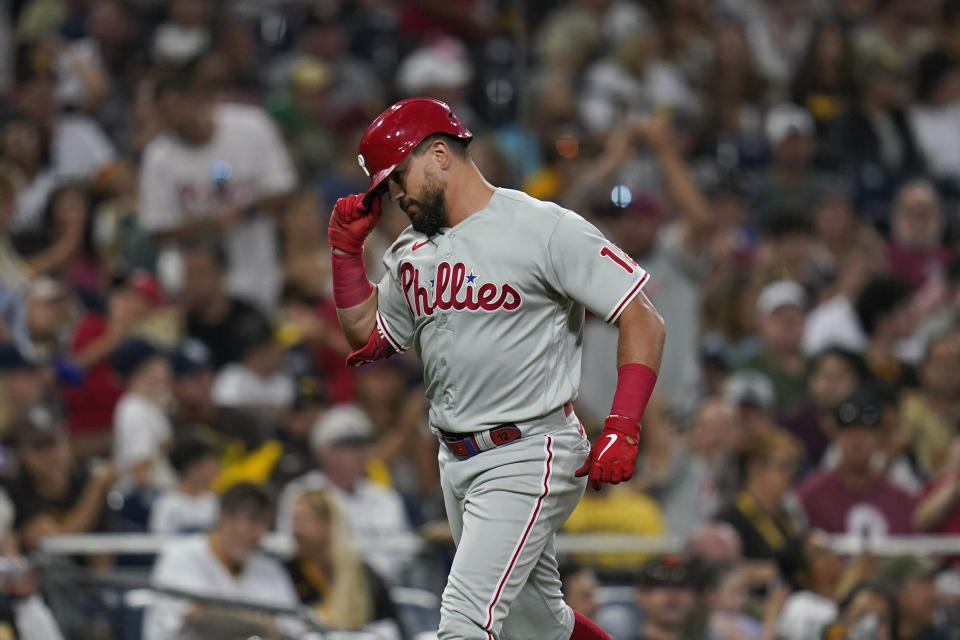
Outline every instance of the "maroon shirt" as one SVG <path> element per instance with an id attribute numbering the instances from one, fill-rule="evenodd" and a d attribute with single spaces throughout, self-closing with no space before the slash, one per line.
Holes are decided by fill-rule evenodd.
<path id="1" fill-rule="evenodd" d="M 880 477 L 868 489 L 853 488 L 843 483 L 836 470 L 819 470 L 810 474 L 798 488 L 797 494 L 812 527 L 820 528 L 830 533 L 848 533 L 874 537 L 884 535 L 899 535 L 912 533 L 911 518 L 915 503 L 913 496 Z"/>

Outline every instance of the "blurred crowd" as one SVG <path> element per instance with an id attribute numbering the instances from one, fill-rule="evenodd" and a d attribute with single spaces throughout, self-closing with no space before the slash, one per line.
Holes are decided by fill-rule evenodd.
<path id="1" fill-rule="evenodd" d="M 177 598 L 177 592 L 237 599 L 287 609 L 305 605 L 323 625 L 392 640 L 413 634 L 391 594 L 399 584 L 440 592 L 451 553 L 419 365 L 408 355 L 350 370 L 331 295 L 326 223 L 335 198 L 366 189 L 356 144 L 369 122 L 395 99 L 422 94 L 444 99 L 475 134 L 470 155 L 491 182 L 560 203 L 589 219 L 652 274 L 644 291 L 667 321 L 667 345 L 656 394 L 643 419 L 641 459 L 634 482 L 587 494 L 565 529 L 572 533 L 633 533 L 668 537 L 684 546 L 678 555 L 577 552 L 563 575 L 570 604 L 600 621 L 616 640 L 837 639 L 956 640 L 960 626 L 960 571 L 956 559 L 925 553 L 876 558 L 871 545 L 889 535 L 960 532 L 960 3 L 954 0 L 173 0 L 7 0 L 0 2 L 0 472 L 0 625 L 24 638 L 120 637 L 116 628 L 54 620 L 23 557 L 57 534 L 99 532 L 178 534 L 152 565 L 151 581 L 166 594 L 144 616 L 144 639 L 299 634 L 296 616 L 226 612 Z M 594 434 L 609 408 L 616 382 L 616 330 L 592 318 L 586 324 L 579 418 Z M 368 274 L 379 280 L 382 253 L 408 222 L 397 206 L 386 202 L 383 220 L 367 244 Z M 269 530 L 292 534 L 296 550 L 282 560 L 257 550 Z M 859 553 L 839 555 L 825 535 L 847 533 L 860 540 Z M 124 559 L 101 555 L 76 560 L 92 570 L 110 570 Z M 412 535 L 431 552 L 395 543 Z"/>

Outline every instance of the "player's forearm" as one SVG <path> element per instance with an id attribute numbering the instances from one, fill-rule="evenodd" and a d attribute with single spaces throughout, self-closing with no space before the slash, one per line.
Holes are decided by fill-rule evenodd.
<path id="1" fill-rule="evenodd" d="M 621 367 L 628 364 L 640 364 L 648 367 L 655 372 L 659 372 L 666 332 L 663 319 L 643 292 L 640 292 L 634 300 L 625 308 L 618 321 L 619 332 L 617 366 Z"/>
<path id="2" fill-rule="evenodd" d="M 376 316 L 378 295 L 374 286 L 372 292 L 366 300 L 356 305 L 343 308 L 337 307 L 337 316 L 345 337 L 352 349 L 360 349 L 367 343 L 376 326 Z M 333 278 L 337 278 L 336 271 Z"/>

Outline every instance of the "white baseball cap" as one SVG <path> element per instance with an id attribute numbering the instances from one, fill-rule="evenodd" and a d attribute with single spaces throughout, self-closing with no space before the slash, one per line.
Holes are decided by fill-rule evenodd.
<path id="1" fill-rule="evenodd" d="M 335 444 L 354 443 L 372 441 L 375 433 L 373 424 L 365 412 L 351 404 L 344 404 L 333 407 L 325 412 L 317 419 L 312 427 L 310 436 L 311 446 L 314 450 Z"/>
<path id="2" fill-rule="evenodd" d="M 795 305 L 805 310 L 806 304 L 806 292 L 799 283 L 789 280 L 778 280 L 768 284 L 761 290 L 756 303 L 758 312 L 762 315 L 769 315 L 781 307 L 787 305 Z"/>
<path id="3" fill-rule="evenodd" d="M 767 375 L 755 369 L 742 369 L 726 379 L 723 390 L 725 399 L 737 405 L 752 405 L 764 409 L 773 409 L 776 401 L 776 394 L 774 386 Z"/>
<path id="4" fill-rule="evenodd" d="M 792 103 L 781 103 L 770 110 L 767 115 L 765 125 L 765 133 L 769 145 L 776 146 L 792 135 L 797 134 L 809 136 L 815 132 L 815 123 L 809 112 L 802 107 Z"/>

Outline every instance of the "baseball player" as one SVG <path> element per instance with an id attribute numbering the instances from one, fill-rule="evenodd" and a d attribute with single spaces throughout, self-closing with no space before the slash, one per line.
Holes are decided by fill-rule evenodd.
<path id="1" fill-rule="evenodd" d="M 631 478 L 638 450 L 639 421 L 655 384 L 665 335 L 664 322 L 641 291 L 649 276 L 582 217 L 557 205 L 487 183 L 466 152 L 472 136 L 445 103 L 430 98 L 410 98 L 391 106 L 368 127 L 359 145 L 359 162 L 370 178 L 368 191 L 337 200 L 329 224 L 335 302 L 344 334 L 356 350 L 347 363 L 362 364 L 413 348 L 423 362 L 430 426 L 440 440 L 439 461 L 445 505 L 457 549 L 441 604 L 440 640 L 591 640 L 609 637 L 589 619 L 571 610 L 562 600 L 555 547 L 556 533 L 582 497 L 588 479 L 594 487 Z M 571 407 L 580 382 L 582 332 L 585 309 L 619 327 L 618 384 L 610 414 L 593 449 Z M 383 257 L 388 272 L 376 286 L 368 282 L 361 257 L 364 239 L 378 222 L 384 192 L 397 202 L 412 221 Z"/>

